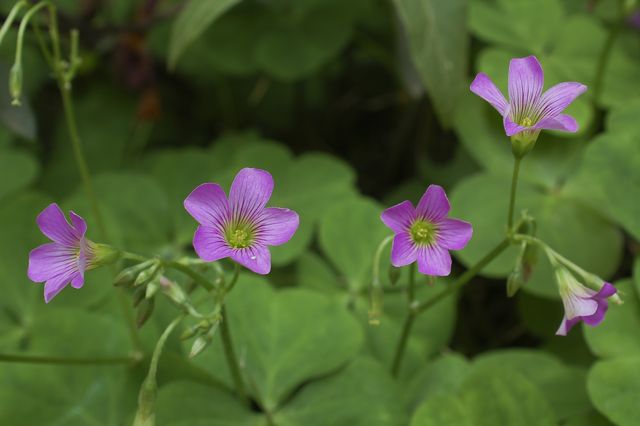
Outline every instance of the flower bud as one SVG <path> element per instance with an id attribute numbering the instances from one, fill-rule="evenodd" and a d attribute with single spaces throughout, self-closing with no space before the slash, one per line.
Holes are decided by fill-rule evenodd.
<path id="1" fill-rule="evenodd" d="M 192 358 L 200 354 L 211 342 L 211 338 L 207 335 L 205 336 L 199 336 L 194 342 L 191 348 L 190 352 L 189 357 Z"/>
<path id="2" fill-rule="evenodd" d="M 163 276 L 159 278 L 160 287 L 165 295 L 174 303 L 179 306 L 183 306 L 188 300 L 187 296 L 180 286 L 176 283 Z"/>
<path id="3" fill-rule="evenodd" d="M 146 378 L 141 387 L 138 397 L 138 409 L 134 421 L 133 426 L 155 426 L 155 402 L 157 394 L 157 386 L 155 380 L 148 378 Z"/>
<path id="4" fill-rule="evenodd" d="M 137 327 L 140 328 L 143 326 L 150 317 L 154 309 L 155 303 L 153 298 L 149 299 L 145 298 L 140 304 L 137 309 L 136 322 Z"/>
<path id="5" fill-rule="evenodd" d="M 139 287 L 134 290 L 133 297 L 133 305 L 134 307 L 138 307 L 141 302 L 146 299 L 146 288 L 144 287 Z"/>
<path id="6" fill-rule="evenodd" d="M 23 77 L 22 67 L 20 62 L 15 62 L 10 71 L 9 88 L 10 94 L 12 98 L 12 105 L 17 106 L 21 106 L 20 98 L 22 93 Z"/>
<path id="7" fill-rule="evenodd" d="M 522 268 L 522 272 L 524 283 L 528 282 L 533 272 L 533 270 L 538 260 L 538 253 L 539 251 L 537 246 L 532 244 L 527 244 L 522 255 L 522 262 L 521 260 Z"/>
<path id="8" fill-rule="evenodd" d="M 390 264 L 388 271 L 388 277 L 391 284 L 392 285 L 396 285 L 399 280 L 401 273 L 401 272 L 400 268 L 395 267 L 391 265 Z"/>
<path id="9" fill-rule="evenodd" d="M 160 270 L 160 265 L 156 263 L 156 264 L 151 267 L 140 272 L 134 282 L 133 287 L 144 286 L 151 282 L 159 274 Z"/>
<path id="10" fill-rule="evenodd" d="M 516 266 L 508 276 L 506 289 L 507 297 L 513 297 L 526 281 L 523 275 L 523 270 L 518 263 Z"/>
<path id="11" fill-rule="evenodd" d="M 128 287 L 133 285 L 139 273 L 148 268 L 152 266 L 156 262 L 153 260 L 150 260 L 143 262 L 125 269 L 120 272 L 114 281 L 114 286 L 119 286 Z"/>

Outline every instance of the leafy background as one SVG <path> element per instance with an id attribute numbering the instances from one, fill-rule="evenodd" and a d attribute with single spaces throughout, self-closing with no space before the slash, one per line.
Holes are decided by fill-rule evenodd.
<path id="1" fill-rule="evenodd" d="M 194 225 L 180 203 L 193 187 L 207 180 L 227 185 L 240 167 L 268 168 L 277 182 L 271 205 L 291 207 L 301 213 L 302 225 L 291 243 L 273 250 L 274 271 L 267 279 L 244 275 L 229 299 L 232 331 L 254 391 L 277 425 L 635 425 L 640 412 L 640 261 L 636 261 L 640 237 L 640 83 L 640 31 L 626 22 L 634 3 L 611 0 L 245 0 L 135 1 L 59 0 L 60 30 L 80 29 L 83 64 L 73 88 L 79 127 L 112 243 L 151 255 L 189 253 Z M 512 300 L 505 297 L 504 282 L 516 255 L 507 251 L 461 292 L 418 318 L 398 380 L 387 373 L 404 314 L 404 275 L 385 297 L 385 312 L 379 328 L 367 325 L 367 295 L 373 251 L 388 232 L 378 220 L 384 206 L 406 199 L 416 200 L 428 184 L 439 183 L 448 190 L 455 215 L 474 223 L 474 238 L 466 249 L 455 254 L 454 276 L 479 259 L 503 235 L 512 158 L 496 112 L 467 90 L 473 74 L 483 70 L 505 90 L 509 58 L 536 54 L 545 68 L 545 86 L 572 79 L 586 83 L 590 89 L 569 108 L 582 128 L 577 134 L 545 133 L 523 165 L 518 207 L 537 217 L 540 236 L 566 256 L 616 284 L 626 303 L 612 308 L 600 328 L 577 328 L 566 338 L 553 336 L 563 312 L 548 265 L 541 259 L 530 282 Z M 109 270 L 92 272 L 83 291 L 67 290 L 45 307 L 40 286 L 27 281 L 27 251 L 44 241 L 33 223 L 38 211 L 54 200 L 88 218 L 92 230 L 97 229 L 80 185 L 56 88 L 33 40 L 28 36 L 24 51 L 25 95 L 22 109 L 11 108 L 7 88 L 0 91 L 0 346 L 1 352 L 64 356 L 123 355 L 131 349 Z M 15 425 L 119 425 L 132 423 L 138 389 L 147 368 L 147 358 L 134 367 L 103 367 L 0 364 L 0 423 Z M 161 363 L 157 421 L 159 425 L 267 425 L 267 420 L 258 406 L 248 409 L 233 397 L 218 339 L 196 359 L 187 359 L 188 347 L 173 336 Z M 141 333 L 147 354 L 176 310 L 161 302 Z M 6 81 L 14 50 L 16 34 L 11 30 L 0 47 L 0 81 Z M 425 299 L 448 284 L 438 279 L 433 288 L 421 279 L 418 295 Z M 3 1 L 4 16 L 12 5 Z"/>

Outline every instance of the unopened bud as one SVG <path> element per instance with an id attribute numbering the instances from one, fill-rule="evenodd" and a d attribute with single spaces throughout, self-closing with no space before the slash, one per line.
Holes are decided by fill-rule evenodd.
<path id="1" fill-rule="evenodd" d="M 509 275 L 507 281 L 506 289 L 507 297 L 513 297 L 524 284 L 525 282 L 522 269 L 517 265 Z"/>
<path id="2" fill-rule="evenodd" d="M 391 284 L 392 285 L 396 285 L 399 280 L 401 273 L 401 272 L 400 268 L 395 267 L 391 265 L 390 264 L 388 271 L 388 277 Z"/>
<path id="3" fill-rule="evenodd" d="M 139 273 L 148 268 L 152 266 L 156 262 L 153 260 L 149 260 L 144 262 L 143 262 L 125 269 L 120 272 L 117 276 L 114 281 L 114 286 L 120 286 L 127 287 L 133 285 Z"/>
<path id="4" fill-rule="evenodd" d="M 210 336 L 198 336 L 200 337 L 196 338 L 191 348 L 190 352 L 189 357 L 192 358 L 200 354 L 211 342 L 211 338 L 208 337 Z"/>
<path id="5" fill-rule="evenodd" d="M 146 378 L 142 385 L 138 397 L 138 409 L 134 421 L 133 426 L 155 426 L 155 404 L 157 393 L 157 386 L 154 379 Z"/>
<path id="6" fill-rule="evenodd" d="M 21 105 L 20 99 L 22 92 L 23 79 L 23 75 L 22 68 L 20 62 L 15 62 L 10 71 L 9 85 L 9 89 L 12 100 L 12 105 L 17 106 Z"/>
<path id="7" fill-rule="evenodd" d="M 150 317 L 153 312 L 155 305 L 154 299 L 144 299 L 140 304 L 137 310 L 136 320 L 136 324 L 138 328 L 142 327 Z"/>
<path id="8" fill-rule="evenodd" d="M 139 273 L 137 277 L 134 282 L 134 287 L 143 286 L 147 285 L 150 282 L 157 276 L 160 271 L 160 264 L 156 264 L 150 268 L 146 269 Z"/>

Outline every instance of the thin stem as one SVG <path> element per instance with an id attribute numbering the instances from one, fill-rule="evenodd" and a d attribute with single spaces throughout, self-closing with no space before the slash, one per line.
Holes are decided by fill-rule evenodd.
<path id="1" fill-rule="evenodd" d="M 245 389 L 240 367 L 234 350 L 231 336 L 229 328 L 229 316 L 227 315 L 225 306 L 223 304 L 221 311 L 223 319 L 222 319 L 220 327 L 224 351 L 228 366 L 230 370 L 235 386 L 238 395 L 242 401 L 248 404 L 248 400 Z"/>
<path id="2" fill-rule="evenodd" d="M 12 24 L 19 11 L 24 7 L 28 6 L 28 3 L 24 0 L 23 0 L 16 3 L 11 10 L 0 29 L 0 44 L 1 44 L 5 36 Z"/>
<path id="3" fill-rule="evenodd" d="M 380 276 L 380 261 L 385 247 L 392 241 L 394 236 L 390 235 L 384 239 L 378 246 L 374 255 L 373 264 L 371 288 L 370 299 L 369 322 L 372 325 L 379 325 L 383 307 L 383 291 Z"/>
<path id="4" fill-rule="evenodd" d="M 163 265 L 169 268 L 179 271 L 193 279 L 197 283 L 207 290 L 207 291 L 211 291 L 215 289 L 215 286 L 205 277 L 192 269 L 188 266 L 183 264 L 176 261 L 162 261 Z"/>
<path id="5" fill-rule="evenodd" d="M 395 353 L 392 365 L 391 371 L 392 377 L 397 377 L 401 364 L 410 333 L 416 316 L 416 312 L 412 309 L 410 309 L 403 325 L 401 335 L 396 347 Z"/>
<path id="6" fill-rule="evenodd" d="M 510 244 L 510 240 L 506 238 L 501 242 L 490 252 L 471 268 L 469 269 L 443 291 L 437 295 L 425 301 L 418 304 L 414 307 L 417 314 L 421 313 L 437 303 L 441 300 L 454 293 L 466 284 L 478 273 L 486 266 L 503 252 Z"/>
<path id="7" fill-rule="evenodd" d="M 181 315 L 174 319 L 164 331 L 157 342 L 152 357 L 150 364 L 147 380 L 150 378 L 155 381 L 156 374 L 157 372 L 157 368 L 161 354 L 167 339 L 172 332 L 179 323 L 184 319 L 185 315 Z"/>
<path id="8" fill-rule="evenodd" d="M 14 354 L 0 354 L 0 362 L 17 363 L 42 364 L 61 365 L 102 365 L 125 364 L 131 364 L 140 361 L 140 357 L 135 355 L 115 357 L 106 357 L 86 358 L 45 356 Z"/>
<path id="9" fill-rule="evenodd" d="M 411 307 L 411 306 L 415 300 L 415 280 L 416 264 L 414 261 L 409 267 L 409 280 L 407 290 L 407 295 L 409 307 Z"/>
<path id="10" fill-rule="evenodd" d="M 508 231 L 511 232 L 513 225 L 513 220 L 515 204 L 516 195 L 519 173 L 521 158 L 515 157 L 511 186 L 510 198 L 508 216 Z"/>
<path id="11" fill-rule="evenodd" d="M 235 286 L 238 280 L 240 271 L 240 265 L 234 262 L 234 270 L 233 275 L 230 282 L 226 288 L 224 289 L 224 293 L 226 294 L 232 291 L 232 290 Z"/>
<path id="12" fill-rule="evenodd" d="M 16 49 L 15 56 L 15 63 L 17 64 L 21 63 L 22 51 L 24 36 L 25 31 L 31 17 L 40 10 L 45 7 L 50 6 L 49 2 L 41 2 L 30 8 L 25 14 L 20 24 L 18 32 Z M 1 35 L 4 36 L 4 34 Z"/>

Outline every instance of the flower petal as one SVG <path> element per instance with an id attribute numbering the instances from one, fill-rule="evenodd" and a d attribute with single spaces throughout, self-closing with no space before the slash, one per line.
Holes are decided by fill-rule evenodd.
<path id="1" fill-rule="evenodd" d="M 578 130 L 578 124 L 575 119 L 571 116 L 563 114 L 560 114 L 556 116 L 551 118 L 546 118 L 540 121 L 533 127 L 536 129 L 541 129 L 556 130 L 574 133 Z"/>
<path id="2" fill-rule="evenodd" d="M 258 274 L 264 275 L 269 273 L 271 268 L 271 258 L 269 250 L 266 246 L 256 244 L 252 246 L 242 249 L 237 249 L 233 251 L 231 258 L 238 263 Z"/>
<path id="3" fill-rule="evenodd" d="M 49 243 L 40 246 L 32 250 L 29 255 L 28 274 L 29 279 L 35 282 L 43 282 L 60 275 L 68 275 L 78 272 L 78 268 L 77 255 L 74 249 L 62 244 L 56 243 Z"/>
<path id="4" fill-rule="evenodd" d="M 216 261 L 223 258 L 230 257 L 233 251 L 228 245 L 219 229 L 201 225 L 196 229 L 193 240 L 193 245 L 197 254 L 202 260 L 210 262 Z"/>
<path id="5" fill-rule="evenodd" d="M 82 288 L 84 284 L 84 275 L 83 271 L 80 271 L 72 278 L 71 283 L 72 287 L 76 288 L 77 289 Z"/>
<path id="6" fill-rule="evenodd" d="M 590 316 L 596 313 L 598 306 L 598 302 L 590 298 L 580 297 L 574 293 L 570 293 L 562 298 L 565 310 L 565 316 L 569 319 L 574 319 L 574 318 Z"/>
<path id="7" fill-rule="evenodd" d="M 586 316 L 581 318 L 585 323 L 591 326 L 596 326 L 600 324 L 604 319 L 606 313 L 608 309 L 608 302 L 605 298 L 605 300 L 601 300 L 597 301 L 598 306 L 596 312 L 590 316 Z"/>
<path id="8" fill-rule="evenodd" d="M 539 122 L 548 118 L 553 118 L 559 115 L 576 98 L 587 90 L 586 86 L 580 83 L 574 82 L 564 82 L 556 85 L 547 90 L 541 97 L 536 108 Z"/>
<path id="9" fill-rule="evenodd" d="M 274 184 L 273 178 L 269 172 L 260 169 L 248 168 L 244 168 L 238 172 L 231 186 L 229 197 L 229 203 L 234 215 L 239 215 L 244 218 L 256 218 L 259 213 L 265 206 L 271 196 L 273 190 Z"/>
<path id="10" fill-rule="evenodd" d="M 616 287 L 612 285 L 612 284 L 608 282 L 604 282 L 603 286 L 602 287 L 594 297 L 594 298 L 601 299 L 605 299 L 614 295 L 617 291 Z"/>
<path id="11" fill-rule="evenodd" d="M 464 248 L 471 239 L 473 232 L 472 225 L 468 222 L 457 219 L 445 219 L 437 223 L 437 239 L 439 245 L 446 249 L 453 250 L 460 250 Z"/>
<path id="12" fill-rule="evenodd" d="M 392 243 L 391 256 L 391 262 L 393 266 L 398 267 L 405 266 L 414 262 L 417 260 L 417 248 L 411 239 L 409 232 L 401 232 L 395 236 Z"/>
<path id="13" fill-rule="evenodd" d="M 521 126 L 512 121 L 510 117 L 508 115 L 503 117 L 503 124 L 505 131 L 506 135 L 510 137 L 521 132 L 528 129 L 526 128 L 528 127 Z"/>
<path id="14" fill-rule="evenodd" d="M 71 224 L 75 229 L 77 235 L 81 238 L 85 236 L 87 230 L 87 226 L 86 222 L 81 216 L 77 215 L 74 211 L 70 211 Z"/>
<path id="15" fill-rule="evenodd" d="M 431 221 L 439 221 L 447 215 L 450 209 L 450 203 L 443 188 L 437 185 L 429 185 L 429 186 L 420 200 L 417 207 L 416 212 L 420 215 Z"/>
<path id="16" fill-rule="evenodd" d="M 70 273 L 56 276 L 52 278 L 45 283 L 44 294 L 45 302 L 48 303 L 59 293 L 71 282 L 77 280 L 78 273 Z"/>
<path id="17" fill-rule="evenodd" d="M 518 117 L 527 115 L 537 103 L 542 92 L 544 81 L 544 76 L 542 68 L 535 55 L 522 58 L 515 58 L 510 61 L 509 70 L 508 85 L 510 112 L 516 121 L 519 121 Z"/>
<path id="18" fill-rule="evenodd" d="M 70 246 L 78 246 L 80 236 L 67 221 L 61 209 L 56 203 L 52 203 L 39 214 L 36 221 L 42 233 L 55 242 Z"/>
<path id="19" fill-rule="evenodd" d="M 218 184 L 210 183 L 205 183 L 200 185 L 192 191 L 183 203 L 185 208 L 193 218 L 197 220 L 200 224 L 208 226 L 217 226 L 221 227 L 225 220 L 229 211 L 228 201 L 225 192 Z"/>
<path id="20" fill-rule="evenodd" d="M 418 269 L 420 273 L 428 275 L 439 276 L 448 276 L 451 271 L 452 260 L 448 251 L 444 248 L 436 244 L 431 245 L 418 248 Z"/>
<path id="21" fill-rule="evenodd" d="M 284 208 L 267 208 L 263 210 L 258 227 L 258 238 L 261 243 L 267 245 L 278 245 L 283 244 L 290 240 L 298 228 L 299 224 L 299 216 L 295 211 Z"/>
<path id="22" fill-rule="evenodd" d="M 557 331 L 556 330 L 556 335 L 565 336 L 566 336 L 573 326 L 577 324 L 580 320 L 579 318 L 575 318 L 570 320 L 565 316 L 562 321 Z"/>
<path id="23" fill-rule="evenodd" d="M 383 211 L 381 215 L 381 219 L 384 224 L 396 233 L 406 231 L 415 217 L 415 210 L 412 203 L 409 201 L 404 201 Z"/>
<path id="24" fill-rule="evenodd" d="M 479 72 L 471 84 L 470 90 L 477 95 L 488 102 L 503 116 L 506 114 L 508 108 L 508 104 L 504 96 L 501 92 L 487 75 Z"/>

